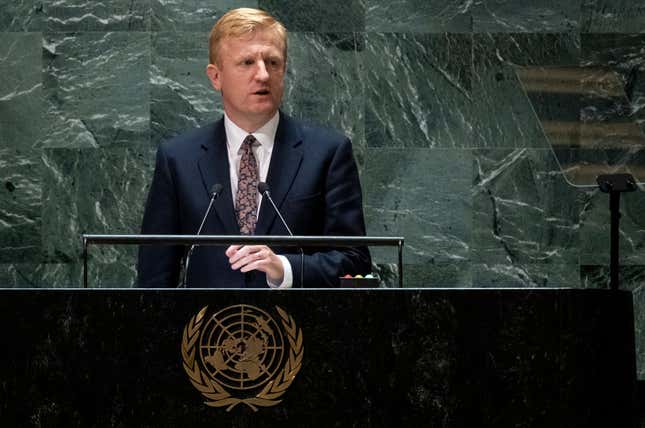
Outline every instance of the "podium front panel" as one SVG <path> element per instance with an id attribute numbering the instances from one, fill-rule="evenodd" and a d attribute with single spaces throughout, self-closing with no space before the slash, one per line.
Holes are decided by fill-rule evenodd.
<path id="1" fill-rule="evenodd" d="M 206 290 L 24 290 L 0 289 L 0 320 L 3 325 L 0 412 L 3 426 L 120 427 L 201 426 L 247 427 L 332 426 L 533 427 L 630 426 L 635 380 L 634 332 L 631 293 L 605 290 L 540 289 Z"/>

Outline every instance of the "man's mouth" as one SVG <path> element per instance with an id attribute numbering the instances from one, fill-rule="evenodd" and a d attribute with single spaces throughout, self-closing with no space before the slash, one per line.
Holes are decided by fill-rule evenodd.
<path id="1" fill-rule="evenodd" d="M 268 95 L 270 93 L 269 90 L 265 89 L 261 89 L 263 90 L 259 90 L 253 93 L 256 95 Z"/>

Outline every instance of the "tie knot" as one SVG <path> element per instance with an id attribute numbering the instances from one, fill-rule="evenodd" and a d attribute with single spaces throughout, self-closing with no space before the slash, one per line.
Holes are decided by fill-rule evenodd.
<path id="1" fill-rule="evenodd" d="M 256 138 L 252 135 L 249 134 L 244 140 L 242 144 L 246 144 L 250 146 L 252 146 L 257 142 Z"/>

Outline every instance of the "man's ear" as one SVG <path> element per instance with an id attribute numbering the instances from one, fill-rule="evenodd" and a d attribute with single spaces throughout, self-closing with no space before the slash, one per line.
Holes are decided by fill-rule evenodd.
<path id="1" fill-rule="evenodd" d="M 214 64 L 208 64 L 206 71 L 206 73 L 212 85 L 216 90 L 220 91 L 221 89 L 220 71 L 218 66 Z"/>

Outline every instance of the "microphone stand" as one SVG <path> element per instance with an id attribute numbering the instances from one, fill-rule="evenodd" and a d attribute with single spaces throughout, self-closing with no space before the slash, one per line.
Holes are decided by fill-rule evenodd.
<path id="1" fill-rule="evenodd" d="M 271 197 L 268 185 L 264 182 L 258 183 L 258 189 L 262 195 L 267 197 L 267 199 L 280 219 L 282 223 L 288 232 L 289 236 L 294 236 L 292 232 Z M 300 273 L 300 288 L 303 288 L 304 284 L 304 251 L 302 247 L 299 248 L 301 254 Z"/>
<path id="2" fill-rule="evenodd" d="M 222 189 L 222 185 L 218 184 L 214 184 L 211 189 L 211 198 L 205 214 L 199 227 L 196 235 L 200 235 L 203 228 L 210 212 L 215 201 Z M 185 262 L 182 271 L 182 279 L 180 283 L 179 288 L 187 288 L 187 278 L 190 261 L 191 256 L 196 247 L 196 244 L 192 244 L 187 253 L 185 258 Z"/>
<path id="3" fill-rule="evenodd" d="M 630 174 L 609 174 L 607 175 L 599 175 L 597 178 L 597 183 L 601 191 L 609 194 L 610 200 L 610 289 L 615 290 L 619 290 L 619 278 L 620 264 L 619 260 L 620 218 L 620 194 L 626 192 L 631 192 L 637 190 L 637 186 L 634 177 Z"/>

